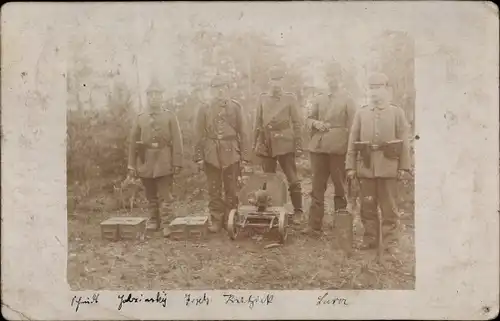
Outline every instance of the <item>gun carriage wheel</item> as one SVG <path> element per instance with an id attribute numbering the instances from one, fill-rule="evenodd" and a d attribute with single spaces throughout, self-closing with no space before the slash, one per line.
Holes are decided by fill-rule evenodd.
<path id="1" fill-rule="evenodd" d="M 229 236 L 233 241 L 237 238 L 239 230 L 238 222 L 238 218 L 239 214 L 237 210 L 238 209 L 232 209 L 229 214 L 228 216 L 227 229 Z"/>
<path id="2" fill-rule="evenodd" d="M 279 219 L 278 229 L 280 238 L 280 242 L 283 244 L 285 243 L 288 235 L 287 227 L 288 225 L 288 213 L 284 210 L 280 212 Z"/>

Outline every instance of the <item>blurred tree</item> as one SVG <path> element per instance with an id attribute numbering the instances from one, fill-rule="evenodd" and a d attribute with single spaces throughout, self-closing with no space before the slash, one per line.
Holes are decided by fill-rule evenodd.
<path id="1" fill-rule="evenodd" d="M 413 39 L 407 33 L 398 31 L 386 31 L 380 37 L 376 39 L 373 49 L 376 59 L 375 68 L 383 72 L 389 77 L 390 83 L 393 89 L 393 102 L 405 110 L 409 122 L 414 130 L 415 100 L 415 88 L 414 79 L 415 75 L 414 66 L 415 52 Z"/>

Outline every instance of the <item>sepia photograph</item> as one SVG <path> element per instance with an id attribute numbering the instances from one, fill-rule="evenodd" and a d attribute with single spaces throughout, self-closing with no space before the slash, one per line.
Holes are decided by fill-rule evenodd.
<path id="1" fill-rule="evenodd" d="M 67 133 L 68 281 L 72 289 L 279 289 L 415 289 L 415 276 L 413 152 L 416 90 L 414 84 L 414 40 L 408 32 L 387 29 L 364 35 L 366 39 L 351 37 L 356 31 L 310 24 L 307 31 L 290 25 L 284 34 L 280 20 L 257 27 L 245 9 L 217 21 L 209 15 L 183 16 L 188 21 L 173 31 L 169 4 L 156 12 L 139 18 L 136 12 L 125 11 L 119 20 L 111 21 L 83 15 L 79 16 L 76 30 L 68 45 L 67 70 Z M 309 32 L 319 35 L 303 46 Z"/>
<path id="2" fill-rule="evenodd" d="M 500 244 L 499 221 L 499 32 L 498 8 L 493 2 L 437 1 L 279 1 L 143 2 L 8 3 L 1 7 L 1 189 L 2 315 L 8 320 L 148 320 L 390 319 L 493 320 L 499 311 Z"/>

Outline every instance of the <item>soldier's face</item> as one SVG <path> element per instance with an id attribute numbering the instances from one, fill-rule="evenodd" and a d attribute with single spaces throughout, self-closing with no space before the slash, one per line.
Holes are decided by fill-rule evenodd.
<path id="1" fill-rule="evenodd" d="M 148 102 L 149 106 L 153 108 L 157 108 L 161 106 L 161 104 L 163 96 L 161 92 L 157 91 L 152 91 L 147 93 Z"/>
<path id="2" fill-rule="evenodd" d="M 378 85 L 371 84 L 369 87 L 369 96 L 372 103 L 379 104 L 387 101 L 388 97 L 388 89 L 386 85 Z"/>
<path id="3" fill-rule="evenodd" d="M 211 96 L 216 99 L 227 99 L 229 96 L 229 86 L 225 85 L 221 86 L 219 86 L 211 87 Z"/>
<path id="4" fill-rule="evenodd" d="M 335 79 L 333 79 L 329 81 L 328 84 L 330 91 L 335 92 L 338 90 L 339 86 L 339 84 L 337 80 Z"/>
<path id="5" fill-rule="evenodd" d="M 276 94 L 276 93 L 280 93 L 282 90 L 282 88 L 283 84 L 281 79 L 271 79 L 269 82 L 271 89 L 272 92 Z"/>

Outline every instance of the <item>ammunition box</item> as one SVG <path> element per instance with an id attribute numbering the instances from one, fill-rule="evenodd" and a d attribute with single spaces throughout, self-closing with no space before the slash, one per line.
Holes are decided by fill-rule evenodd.
<path id="1" fill-rule="evenodd" d="M 102 238 L 110 241 L 125 240 L 134 240 L 143 239 L 145 234 L 146 227 L 146 223 L 147 219 L 139 217 L 114 217 L 101 222 L 101 234 Z"/>
<path id="2" fill-rule="evenodd" d="M 176 240 L 199 239 L 204 239 L 208 232 L 208 216 L 189 216 L 187 217 L 179 217 L 175 219 L 171 222 L 169 226 L 170 238 Z"/>

